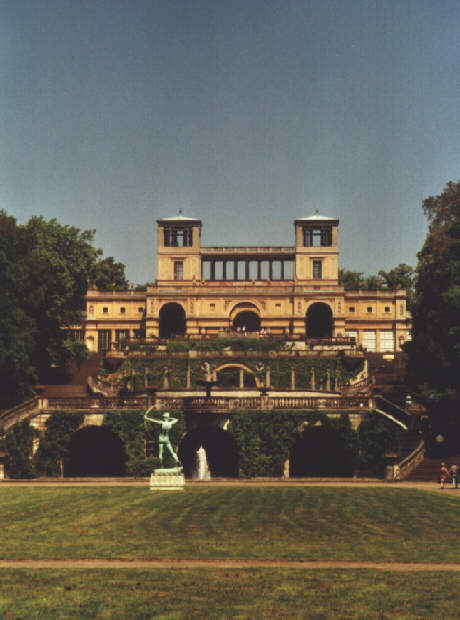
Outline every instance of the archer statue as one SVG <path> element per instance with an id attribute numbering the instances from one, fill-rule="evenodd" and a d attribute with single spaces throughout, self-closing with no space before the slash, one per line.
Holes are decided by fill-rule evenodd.
<path id="1" fill-rule="evenodd" d="M 163 419 L 159 420 L 149 417 L 148 414 L 152 409 L 153 405 L 144 413 L 144 418 L 146 420 L 160 425 L 159 440 L 159 458 L 161 469 L 163 466 L 163 453 L 165 448 L 179 466 L 180 464 L 179 459 L 174 451 L 169 438 L 169 432 L 174 424 L 178 422 L 178 419 L 171 417 L 168 412 L 163 413 Z"/>

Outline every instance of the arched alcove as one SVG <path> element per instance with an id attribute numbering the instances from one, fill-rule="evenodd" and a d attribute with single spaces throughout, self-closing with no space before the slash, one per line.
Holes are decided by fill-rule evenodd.
<path id="1" fill-rule="evenodd" d="M 306 314 L 306 334 L 307 338 L 332 338 L 333 322 L 332 310 L 329 305 L 321 302 L 316 302 L 309 307 Z"/>
<path id="2" fill-rule="evenodd" d="M 161 307 L 159 314 L 160 326 L 160 337 L 168 338 L 174 335 L 183 335 L 186 331 L 186 315 L 184 310 L 180 304 L 174 303 L 168 303 Z"/>
<path id="3" fill-rule="evenodd" d="M 254 311 L 246 310 L 238 313 L 233 320 L 233 325 L 234 329 L 240 329 L 247 332 L 256 332 L 260 331 L 261 322 L 260 321 L 260 317 Z"/>
<path id="4" fill-rule="evenodd" d="M 257 383 L 255 374 L 247 368 L 241 365 L 232 365 L 228 364 L 216 370 L 216 375 L 219 382 L 219 387 L 224 388 L 238 388 L 242 387 L 247 388 L 257 388 Z M 241 385 L 241 373 L 243 373 L 243 385 Z"/>
<path id="5" fill-rule="evenodd" d="M 292 448 L 290 454 L 290 477 L 353 477 L 353 462 L 351 456 L 347 451 L 343 438 L 336 430 L 323 426 L 315 426 L 305 430 Z"/>
<path id="6" fill-rule="evenodd" d="M 238 462 L 237 447 L 232 435 L 228 432 L 216 427 L 199 427 L 187 433 L 181 441 L 178 451 L 178 455 L 184 468 L 184 472 L 187 477 L 191 477 L 196 463 L 196 453 L 201 445 L 205 449 L 211 477 L 238 477 Z"/>
<path id="7" fill-rule="evenodd" d="M 119 437 L 111 430 L 103 426 L 87 426 L 73 433 L 69 443 L 69 454 L 64 467 L 65 477 L 99 477 L 122 476 L 125 472 L 125 453 L 123 444 Z"/>

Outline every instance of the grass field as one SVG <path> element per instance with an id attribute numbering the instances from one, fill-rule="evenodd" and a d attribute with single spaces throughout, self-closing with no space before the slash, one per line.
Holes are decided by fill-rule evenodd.
<path id="1" fill-rule="evenodd" d="M 7 488 L 0 488 L 0 559 L 50 559 L 105 558 L 109 559 L 210 558 L 391 561 L 398 562 L 460 562 L 460 498 L 453 493 L 431 493 L 402 487 L 380 488 L 274 487 L 189 488 L 182 492 L 151 493 L 147 488 L 106 487 L 92 488 Z M 267 618 L 459 618 L 460 573 L 419 573 L 378 571 L 365 569 L 313 570 L 277 568 L 232 570 L 219 568 L 168 570 L 106 569 L 71 569 L 62 570 L 0 569 L 0 618 Z"/>

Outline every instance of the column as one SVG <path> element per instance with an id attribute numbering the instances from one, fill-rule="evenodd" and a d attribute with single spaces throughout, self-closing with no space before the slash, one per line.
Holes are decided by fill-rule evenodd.
<path id="1" fill-rule="evenodd" d="M 269 280 L 272 281 L 273 279 L 273 261 L 271 258 L 269 261 Z"/>
<path id="2" fill-rule="evenodd" d="M 280 279 L 282 280 L 286 279 L 284 277 L 284 267 L 285 261 L 283 259 L 279 262 L 281 262 L 281 270 Z"/>
<path id="3" fill-rule="evenodd" d="M 259 258 L 257 261 L 257 280 L 261 281 L 261 261 Z"/>
<path id="4" fill-rule="evenodd" d="M 245 280 L 248 281 L 249 281 L 249 260 L 246 259 L 245 262 Z"/>
<path id="5" fill-rule="evenodd" d="M 225 282 L 227 279 L 227 268 L 226 270 L 227 264 L 227 260 L 225 259 L 223 259 L 223 269 L 222 278 Z"/>
<path id="6" fill-rule="evenodd" d="M 215 260 L 213 259 L 211 260 L 210 273 L 210 279 L 211 281 L 215 281 Z"/>
<path id="7" fill-rule="evenodd" d="M 239 370 L 239 388 L 244 388 L 244 370 L 245 369 L 241 368 Z"/>

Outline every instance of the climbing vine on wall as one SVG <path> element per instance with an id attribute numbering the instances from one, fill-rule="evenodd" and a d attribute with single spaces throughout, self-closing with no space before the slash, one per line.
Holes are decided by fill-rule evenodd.
<path id="1" fill-rule="evenodd" d="M 84 417 L 83 414 L 74 412 L 61 412 L 53 412 L 46 422 L 45 431 L 40 440 L 40 444 L 34 459 L 35 467 L 38 475 L 45 476 L 64 476 L 64 464 L 69 455 L 69 445 L 72 434 L 82 425 Z"/>
<path id="2" fill-rule="evenodd" d="M 39 433 L 30 425 L 29 420 L 24 420 L 11 427 L 1 440 L 3 450 L 6 454 L 6 459 L 5 463 L 6 475 L 10 478 L 33 478 L 36 474 L 31 461 L 33 446 L 33 440 Z"/>
<path id="3" fill-rule="evenodd" d="M 104 417 L 103 424 L 115 433 L 123 443 L 126 457 L 125 470 L 127 476 L 148 476 L 154 468 L 159 467 L 159 461 L 157 457 L 159 425 L 144 420 L 144 412 L 137 410 L 120 412 L 108 411 Z M 183 412 L 175 412 L 171 415 L 179 420 L 171 429 L 170 438 L 172 445 L 176 449 L 185 430 L 185 418 Z M 154 454 L 149 456 L 146 455 L 146 442 L 152 442 Z M 156 419 L 161 419 L 164 412 L 155 410 L 148 415 Z M 166 467 L 173 466 L 168 457 L 165 463 Z"/>
<path id="4" fill-rule="evenodd" d="M 275 357 L 271 358 L 224 356 L 214 355 L 209 357 L 192 358 L 167 356 L 163 358 L 132 358 L 125 360 L 117 373 L 120 383 L 129 381 L 132 389 L 142 390 L 146 384 L 162 389 L 167 386 L 171 389 L 185 389 L 187 385 L 187 377 L 189 373 L 189 384 L 192 389 L 200 388 L 198 383 L 224 365 L 245 366 L 254 372 L 262 384 L 265 384 L 267 367 L 270 372 L 270 386 L 276 388 L 287 389 L 291 387 L 292 368 L 295 373 L 295 385 L 297 389 L 324 391 L 328 389 L 334 391 L 338 385 L 346 384 L 362 370 L 362 363 L 351 370 L 346 367 L 341 358 L 317 357 L 289 358 Z"/>

